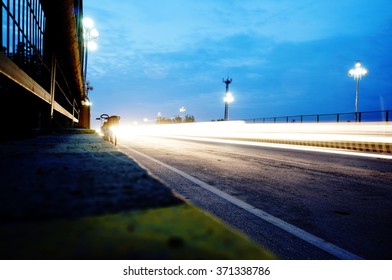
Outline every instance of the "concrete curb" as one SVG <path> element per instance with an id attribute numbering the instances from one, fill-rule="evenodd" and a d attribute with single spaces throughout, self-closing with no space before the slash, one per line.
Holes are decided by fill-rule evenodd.
<path id="1" fill-rule="evenodd" d="M 76 132 L 72 131 L 40 136 L 34 138 L 0 143 L 0 259 L 275 259 L 274 255 L 242 234 L 230 228 L 220 221 L 181 199 L 166 186 L 152 177 L 129 157 L 119 151 L 111 144 L 101 139 L 96 134 Z"/>
<path id="2" fill-rule="evenodd" d="M 152 208 L 140 211 L 85 217 L 74 219 L 59 219 L 37 222 L 3 224 L 0 239 L 7 242 L 2 242 L 0 257 L 8 259 L 184 259 L 274 259 L 275 256 L 248 239 L 243 235 L 230 229 L 219 221 L 207 215 L 195 207 L 188 204 L 159 208 Z"/>

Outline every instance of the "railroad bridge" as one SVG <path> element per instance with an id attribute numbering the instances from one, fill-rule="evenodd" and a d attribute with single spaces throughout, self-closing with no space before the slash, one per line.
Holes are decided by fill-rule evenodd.
<path id="1" fill-rule="evenodd" d="M 2 130 L 12 135 L 29 133 L 35 130 L 41 130 L 76 127 L 90 128 L 90 112 L 84 72 L 86 61 L 85 57 L 87 50 L 84 43 L 82 22 L 83 14 L 83 0 L 64 0 L 60 1 L 42 0 L 2 0 L 0 18 L 2 29 L 0 33 L 0 112 L 2 116 Z"/>

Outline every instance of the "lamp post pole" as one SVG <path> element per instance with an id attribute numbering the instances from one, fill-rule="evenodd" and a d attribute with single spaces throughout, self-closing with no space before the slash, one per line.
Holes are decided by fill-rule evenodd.
<path id="1" fill-rule="evenodd" d="M 355 105 L 355 122 L 359 121 L 358 120 L 358 108 L 359 88 L 359 81 L 362 77 L 367 75 L 368 74 L 368 70 L 362 66 L 361 62 L 360 61 L 356 61 L 355 66 L 355 68 L 349 70 L 348 75 L 348 76 L 353 77 L 356 82 L 356 86 Z"/>
<path id="2" fill-rule="evenodd" d="M 357 121 L 358 108 L 358 104 L 359 88 L 359 79 L 357 78 L 355 79 L 356 83 L 356 88 L 355 103 L 355 121 Z"/>

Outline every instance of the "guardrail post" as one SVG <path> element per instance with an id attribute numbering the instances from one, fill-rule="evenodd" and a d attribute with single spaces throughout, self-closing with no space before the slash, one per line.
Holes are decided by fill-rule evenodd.
<path id="1" fill-rule="evenodd" d="M 75 125 L 74 118 L 75 120 L 76 105 L 76 100 L 74 99 L 73 98 L 73 102 L 72 107 L 73 105 L 72 112 L 73 119 L 72 122 L 72 127 L 76 126 Z"/>
<path id="2" fill-rule="evenodd" d="M 56 58 L 54 54 L 52 54 L 52 59 L 51 70 L 51 74 L 50 93 L 51 97 L 50 108 L 50 127 L 53 128 L 54 123 L 54 101 L 56 82 L 56 67 L 57 69 L 56 62 Z"/>

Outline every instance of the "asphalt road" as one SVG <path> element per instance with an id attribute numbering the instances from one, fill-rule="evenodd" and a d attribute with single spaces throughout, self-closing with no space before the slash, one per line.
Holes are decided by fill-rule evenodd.
<path id="1" fill-rule="evenodd" d="M 275 253 L 282 259 L 392 259 L 392 159 L 383 159 L 276 148 L 190 140 L 135 136 L 127 139 L 120 139 L 119 149 L 135 159 L 138 163 L 186 199 L 246 234 Z"/>

